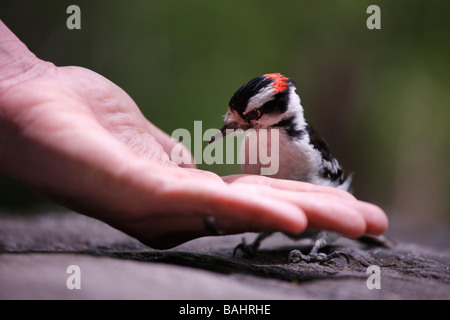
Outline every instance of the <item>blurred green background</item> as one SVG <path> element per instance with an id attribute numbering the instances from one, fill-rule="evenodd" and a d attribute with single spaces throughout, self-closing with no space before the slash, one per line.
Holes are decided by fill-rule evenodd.
<path id="1" fill-rule="evenodd" d="M 450 125 L 450 18 L 450 1 L 227 1 L 223 0 L 157 1 L 22 1 L 2 0 L 0 4 L 0 18 L 39 57 L 59 65 L 79 65 L 93 70 L 108 78 L 127 91 L 150 120 L 169 134 L 177 128 L 186 128 L 192 132 L 194 120 L 203 120 L 203 129 L 221 127 L 228 101 L 236 89 L 251 78 L 265 73 L 282 72 L 295 80 L 307 118 L 327 140 L 347 171 L 354 172 L 354 191 L 357 197 L 376 203 L 384 208 L 392 219 L 429 231 L 448 228 L 450 221 Z M 46 207 L 51 203 L 8 178 L 0 177 L 0 207 L 15 211 Z M 66 7 L 76 3 L 81 9 L 81 30 L 68 30 L 66 26 Z M 366 28 L 367 6 L 377 4 L 381 9 L 381 30 L 370 30 Z M 200 168 L 223 174 L 239 173 L 238 165 L 201 165 Z"/>

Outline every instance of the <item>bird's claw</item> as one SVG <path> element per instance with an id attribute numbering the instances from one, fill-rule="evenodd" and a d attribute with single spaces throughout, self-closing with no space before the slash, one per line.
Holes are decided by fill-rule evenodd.
<path id="1" fill-rule="evenodd" d="M 233 253 L 233 257 L 235 257 L 237 251 L 240 250 L 242 251 L 245 258 L 249 258 L 255 256 L 258 249 L 255 245 L 251 244 L 250 245 L 246 244 L 245 238 L 242 238 L 242 242 L 234 248 Z"/>
<path id="2" fill-rule="evenodd" d="M 304 261 L 308 263 L 313 262 L 319 263 L 323 263 L 333 259 L 337 257 L 343 256 L 346 260 L 349 265 L 350 261 L 349 255 L 341 251 L 335 251 L 329 254 L 321 253 L 311 253 L 307 255 L 302 254 L 299 250 L 292 250 L 289 255 L 288 258 L 288 263 L 298 263 L 302 261 Z"/>

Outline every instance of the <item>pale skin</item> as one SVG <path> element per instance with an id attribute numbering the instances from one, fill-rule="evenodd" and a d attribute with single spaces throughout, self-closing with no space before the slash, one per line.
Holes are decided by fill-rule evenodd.
<path id="1" fill-rule="evenodd" d="M 349 237 L 356 237 L 366 234 L 378 235 L 386 231 L 388 223 L 385 213 L 377 206 L 357 199 L 349 193 L 332 188 L 254 175 L 237 175 L 221 177 L 213 173 L 196 169 L 192 166 L 178 166 L 170 160 L 169 155 L 176 142 L 146 119 L 126 92 L 97 73 L 81 67 L 57 67 L 51 63 L 38 59 L 0 20 L 0 174 L 14 178 L 49 198 L 81 213 L 103 221 L 135 237 L 153 248 L 169 248 L 198 237 L 209 235 L 204 226 L 203 217 L 214 217 L 218 228 L 226 234 L 254 231 L 282 231 L 290 233 L 300 233 L 308 228 L 323 229 L 337 232 Z"/>

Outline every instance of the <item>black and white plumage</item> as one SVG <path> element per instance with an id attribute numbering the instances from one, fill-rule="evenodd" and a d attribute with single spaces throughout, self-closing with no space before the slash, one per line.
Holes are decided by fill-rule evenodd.
<path id="1" fill-rule="evenodd" d="M 279 170 L 272 177 L 277 178 L 309 182 L 314 184 L 330 186 L 349 191 L 352 177 L 345 175 L 337 159 L 333 156 L 327 143 L 304 118 L 304 111 L 292 80 L 278 73 L 264 75 L 253 79 L 237 90 L 230 100 L 228 110 L 224 117 L 225 125 L 221 130 L 222 134 L 226 134 L 226 129 L 265 129 L 270 130 L 279 129 Z M 245 162 L 242 166 L 243 173 L 259 174 L 260 164 L 249 165 Z"/>
<path id="2" fill-rule="evenodd" d="M 224 117 L 225 124 L 221 131 L 222 135 L 226 135 L 228 129 L 241 129 L 245 130 L 254 129 L 254 134 L 258 134 L 258 129 L 279 129 L 279 170 L 270 177 L 307 182 L 319 185 L 329 186 L 349 191 L 351 183 L 351 176 L 346 176 L 337 160 L 332 154 L 327 143 L 307 122 L 304 117 L 304 111 L 302 106 L 293 81 L 279 73 L 272 73 L 263 75 L 252 79 L 237 90 L 230 100 L 228 110 Z M 326 255 L 317 251 L 338 237 L 333 233 L 322 231 L 304 233 L 300 235 L 287 235 L 294 238 L 312 237 L 314 245 L 309 255 L 303 255 L 299 250 L 294 250 L 289 257 L 289 261 L 326 261 L 337 256 L 339 252 Z M 255 254 L 262 240 L 272 233 L 261 233 L 253 243 L 248 245 L 244 242 L 237 246 L 234 252 L 239 249 L 247 255 Z M 245 162 L 242 166 L 243 173 L 252 174 L 261 174 L 261 163 L 251 164 Z M 247 146 L 249 152 L 258 152 Z"/>

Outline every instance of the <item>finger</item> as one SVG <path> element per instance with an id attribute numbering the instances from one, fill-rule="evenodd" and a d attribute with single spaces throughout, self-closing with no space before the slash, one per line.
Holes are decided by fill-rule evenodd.
<path id="1" fill-rule="evenodd" d="M 302 182 L 278 179 L 273 179 L 268 177 L 253 175 L 234 175 L 221 178 L 228 183 L 253 183 L 270 186 L 281 190 L 285 190 L 305 192 L 310 192 L 326 194 L 336 196 L 343 199 L 355 201 L 350 202 L 351 208 L 348 212 L 355 211 L 366 220 L 366 229 L 365 233 L 376 235 L 384 233 L 387 229 L 388 225 L 388 220 L 386 214 L 378 207 L 370 203 L 359 201 L 351 194 L 345 191 L 330 187 L 320 186 Z M 326 216 L 319 219 L 321 223 L 325 223 L 330 217 Z M 317 213 L 323 212 L 315 210 L 316 214 L 312 216 L 313 218 L 318 217 Z M 311 218 L 308 224 L 312 223 Z M 332 222 L 331 225 L 338 225 Z"/>
<path id="2" fill-rule="evenodd" d="M 230 199 L 223 199 L 224 203 L 219 199 L 214 200 L 214 205 L 218 205 L 218 212 L 217 217 L 220 217 L 220 211 L 224 210 L 223 214 L 232 219 L 226 219 L 223 226 L 233 232 L 246 232 L 251 225 L 264 229 L 258 231 L 267 231 L 282 230 L 292 233 L 300 233 L 304 231 L 308 224 L 307 218 L 303 209 L 295 204 L 261 192 L 260 188 L 249 185 L 240 185 L 232 187 L 229 195 Z M 235 206 L 229 206 L 226 202 L 233 202 Z M 239 216 L 239 220 L 235 219 Z"/>
<path id="3" fill-rule="evenodd" d="M 205 232 L 204 217 L 215 217 L 216 228 L 227 234 L 255 231 L 269 231 L 284 230 L 291 233 L 301 233 L 307 228 L 307 217 L 300 207 L 287 201 L 281 200 L 265 194 L 261 194 L 260 189 L 269 187 L 247 184 L 228 185 L 220 177 L 213 173 L 192 169 L 182 169 L 174 167 L 161 168 L 157 170 L 143 163 L 143 167 L 137 167 L 126 180 L 132 182 L 133 214 L 128 216 L 132 222 L 126 227 L 128 233 L 132 234 L 147 244 L 151 243 L 156 247 L 178 244 L 193 238 L 210 234 Z M 161 181 L 157 183 L 150 182 L 154 180 Z M 143 221 L 148 218 L 148 223 Z M 156 220 L 162 222 L 157 224 Z"/>
<path id="4" fill-rule="evenodd" d="M 358 237 L 365 233 L 367 225 L 365 215 L 358 210 L 363 208 L 359 205 L 357 200 L 352 200 L 342 199 L 329 194 L 317 193 L 294 192 L 281 190 L 272 189 L 267 191 L 267 194 L 280 200 L 284 200 L 296 205 L 304 211 L 308 220 L 308 228 L 334 231 L 349 237 Z"/>
<path id="5" fill-rule="evenodd" d="M 205 229 L 204 217 L 214 217 L 216 228 L 226 234 L 283 230 L 287 232 L 298 234 L 304 231 L 307 226 L 306 216 L 302 209 L 288 202 L 279 200 L 269 196 L 262 197 L 258 189 L 250 185 L 243 185 L 231 188 L 225 184 L 218 188 L 212 184 L 194 185 L 188 186 L 181 181 L 168 192 L 159 192 L 158 198 L 166 204 L 163 209 L 164 213 L 147 215 L 143 217 L 125 225 L 121 224 L 121 229 L 135 236 L 144 243 L 154 248 L 166 249 L 201 236 L 212 235 Z"/>
<path id="6" fill-rule="evenodd" d="M 259 175 L 252 175 L 239 174 L 235 175 L 225 176 L 221 178 L 228 183 L 234 183 L 253 184 L 266 185 L 277 189 L 284 190 L 296 191 L 305 192 L 316 192 L 329 194 L 334 195 L 338 197 L 350 199 L 356 199 L 353 195 L 348 192 L 335 188 L 331 187 L 316 185 L 310 183 L 298 181 L 279 179 L 277 179 Z"/>
<path id="7" fill-rule="evenodd" d="M 382 209 L 375 205 L 367 202 L 361 201 L 357 201 L 357 203 L 355 204 L 358 211 L 364 218 L 366 222 L 366 229 L 365 233 L 372 235 L 379 235 L 384 233 L 388 228 L 388 219 L 386 213 Z"/>
<path id="8" fill-rule="evenodd" d="M 187 181 L 186 185 L 179 181 L 171 187 L 174 189 L 160 196 L 166 198 L 166 203 L 174 205 L 174 210 L 181 207 L 195 215 L 208 215 L 216 217 L 219 228 L 224 229 L 224 231 L 232 233 L 249 231 L 249 226 L 254 226 L 268 230 L 285 230 L 289 232 L 299 233 L 305 230 L 307 223 L 306 215 L 300 207 L 287 201 L 281 200 L 269 195 L 262 195 L 260 191 L 260 186 L 248 185 L 240 185 L 232 186 L 225 184 L 211 183 L 206 181 L 202 183 Z"/>

